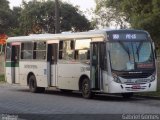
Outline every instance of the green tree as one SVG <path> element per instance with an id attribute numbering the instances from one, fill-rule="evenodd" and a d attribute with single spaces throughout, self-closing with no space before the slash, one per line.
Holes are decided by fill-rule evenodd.
<path id="1" fill-rule="evenodd" d="M 11 11 L 9 7 L 9 2 L 6 0 L 0 0 L 0 34 L 4 34 L 2 33 L 8 34 L 9 32 L 9 30 L 12 24 L 11 13 Z"/>
<path id="2" fill-rule="evenodd" d="M 19 28 L 22 33 L 26 35 L 32 33 L 41 33 L 45 32 L 50 33 L 55 33 L 55 2 L 53 1 L 40 2 L 36 0 L 25 3 L 27 2 L 23 2 L 23 5 L 19 19 Z M 61 32 L 64 31 L 74 30 L 77 31 L 84 31 L 90 29 L 90 23 L 84 16 L 79 13 L 77 8 L 67 3 L 64 3 L 60 2 L 60 20 Z"/>
<path id="3" fill-rule="evenodd" d="M 126 21 L 126 17 L 122 11 L 121 13 L 118 9 L 120 8 L 118 7 L 117 8 L 110 5 L 111 4 L 109 0 L 95 0 L 96 4 L 95 15 L 94 21 L 96 22 L 98 28 L 98 26 L 105 28 L 106 27 L 115 26 L 117 28 L 128 28 L 126 27 L 130 25 L 126 24 L 129 22 Z M 118 5 L 119 1 L 116 2 L 118 2 L 117 5 Z"/>
<path id="4" fill-rule="evenodd" d="M 22 8 L 20 7 L 14 7 L 12 11 L 12 16 L 11 14 L 12 23 L 11 21 L 12 24 L 10 28 L 9 35 L 11 36 L 15 35 L 19 35 L 23 34 L 20 28 L 20 24 L 18 23 L 20 23 L 20 19 L 19 19 L 21 14 Z"/>
<path id="5" fill-rule="evenodd" d="M 139 29 L 143 29 L 148 31 L 151 35 L 151 36 L 155 42 L 159 43 L 160 35 L 160 20 L 159 22 L 160 14 L 160 1 L 158 0 L 102 0 L 101 3 L 105 9 L 109 9 L 108 8 L 117 13 L 114 19 L 116 19 L 120 17 L 124 17 L 123 21 L 122 22 L 126 21 L 131 24 L 131 28 Z M 97 9 L 99 9 L 102 7 L 98 5 L 97 4 Z"/>

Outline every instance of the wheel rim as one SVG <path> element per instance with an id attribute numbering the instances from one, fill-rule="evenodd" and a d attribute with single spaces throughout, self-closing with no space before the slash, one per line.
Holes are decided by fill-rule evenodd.
<path id="1" fill-rule="evenodd" d="M 30 84 L 30 88 L 31 90 L 34 89 L 35 84 L 33 79 L 31 79 Z"/>
<path id="2" fill-rule="evenodd" d="M 83 83 L 82 92 L 83 96 L 88 96 L 89 94 L 89 85 L 87 81 L 84 81 Z"/>

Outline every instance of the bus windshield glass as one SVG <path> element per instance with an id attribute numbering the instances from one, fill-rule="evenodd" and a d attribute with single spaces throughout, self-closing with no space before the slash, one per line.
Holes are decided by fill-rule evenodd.
<path id="1" fill-rule="evenodd" d="M 132 71 L 147 70 L 153 69 L 154 67 L 153 50 L 152 52 L 151 42 L 147 41 L 138 41 L 140 42 L 133 41 L 135 42 L 130 41 L 124 42 L 126 41 L 118 41 L 114 42 L 110 42 L 109 46 L 110 50 L 110 57 L 112 70 L 121 71 Z"/>

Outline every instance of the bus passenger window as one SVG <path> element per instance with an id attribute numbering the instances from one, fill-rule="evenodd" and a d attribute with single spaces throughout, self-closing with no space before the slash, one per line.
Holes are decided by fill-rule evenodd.
<path id="1" fill-rule="evenodd" d="M 83 38 L 85 39 L 77 39 L 75 43 L 75 59 L 82 61 L 85 61 L 90 59 L 90 52 L 89 48 L 90 50 L 90 45 L 91 39 L 87 39 Z"/>
<path id="2" fill-rule="evenodd" d="M 63 41 L 60 41 L 59 44 L 59 50 L 63 50 Z"/>
<path id="3" fill-rule="evenodd" d="M 81 61 L 86 60 L 88 60 L 90 58 L 90 54 L 89 50 L 75 50 L 75 55 L 74 53 L 75 57 L 74 58 Z"/>
<path id="4" fill-rule="evenodd" d="M 79 58 L 78 54 L 79 56 L 79 51 L 77 50 L 75 50 L 74 57 L 74 59 L 78 59 Z"/>
<path id="5" fill-rule="evenodd" d="M 59 46 L 59 59 L 70 60 L 74 59 L 74 41 L 72 40 L 68 40 L 64 41 L 60 41 Z"/>
<path id="6" fill-rule="evenodd" d="M 62 51 L 59 51 L 59 59 L 62 59 Z"/>
<path id="7" fill-rule="evenodd" d="M 70 45 L 71 50 L 74 50 L 74 42 L 75 41 L 71 40 Z"/>
<path id="8" fill-rule="evenodd" d="M 21 59 L 32 59 L 33 57 L 33 43 L 31 42 L 24 42 L 26 43 L 22 43 L 21 46 Z"/>
<path id="9" fill-rule="evenodd" d="M 34 59 L 45 59 L 46 57 L 46 42 L 35 42 L 34 45 Z"/>
<path id="10" fill-rule="evenodd" d="M 6 50 L 6 60 L 10 60 L 11 58 L 11 48 L 10 43 L 7 43 Z"/>
<path id="11" fill-rule="evenodd" d="M 88 50 L 87 53 L 87 58 L 89 61 L 90 57 L 90 50 Z"/>

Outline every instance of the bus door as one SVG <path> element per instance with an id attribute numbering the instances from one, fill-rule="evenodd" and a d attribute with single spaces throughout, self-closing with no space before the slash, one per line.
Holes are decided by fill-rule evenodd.
<path id="1" fill-rule="evenodd" d="M 11 80 L 12 78 L 12 83 L 20 83 L 19 74 L 19 57 L 20 47 L 20 43 L 12 43 L 12 47 L 11 50 L 12 48 L 11 53 L 11 78 L 12 76 Z"/>
<path id="2" fill-rule="evenodd" d="M 91 78 L 91 86 L 93 90 L 101 90 L 103 85 L 102 84 L 102 75 L 100 61 L 101 44 L 100 42 L 95 42 L 91 43 L 91 73 L 90 71 L 91 75 L 90 74 Z"/>
<path id="3" fill-rule="evenodd" d="M 47 64 L 48 62 L 47 66 L 47 70 L 48 72 L 47 77 L 49 86 L 56 86 L 57 76 L 57 58 L 58 46 L 58 42 L 57 44 L 56 40 L 52 41 L 49 41 L 48 43 L 47 58 Z"/>

